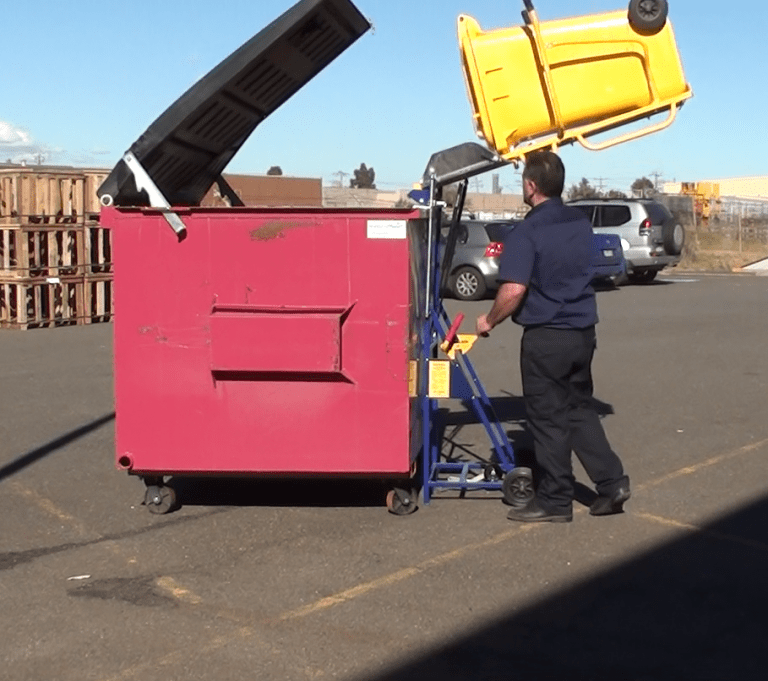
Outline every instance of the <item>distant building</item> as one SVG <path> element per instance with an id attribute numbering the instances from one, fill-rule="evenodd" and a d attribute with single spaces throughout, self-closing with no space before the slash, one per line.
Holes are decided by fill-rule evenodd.
<path id="1" fill-rule="evenodd" d="M 498 219 L 519 218 L 524 216 L 529 209 L 524 203 L 522 195 L 497 193 L 468 193 L 466 199 L 466 210 L 475 214 L 478 219 Z"/>
<path id="2" fill-rule="evenodd" d="M 384 191 L 376 189 L 365 189 L 330 186 L 325 186 L 323 190 L 323 206 L 330 209 L 335 208 L 391 208 L 407 200 L 408 190 Z"/>
<path id="3" fill-rule="evenodd" d="M 728 221 L 733 221 L 739 218 L 768 219 L 768 176 L 749 177 L 707 180 L 692 182 L 668 182 L 663 184 L 664 201 L 672 210 L 685 211 L 695 210 L 696 216 L 706 222 L 711 218 Z"/>
<path id="4" fill-rule="evenodd" d="M 319 208 L 323 206 L 322 180 L 318 178 L 303 178 L 278 175 L 245 175 L 223 174 L 224 178 L 246 206 L 261 207 L 286 207 Z M 214 184 L 203 199 L 200 206 L 209 207 L 223 207 L 229 205 L 229 201 L 223 196 L 218 186 Z"/>
<path id="5" fill-rule="evenodd" d="M 768 176 L 753 176 L 747 177 L 720 179 L 697 180 L 693 177 L 691 181 L 695 181 L 699 184 L 709 183 L 719 185 L 719 196 L 724 197 L 755 198 L 760 198 L 764 199 L 768 198 Z M 683 193 L 682 188 L 683 182 L 666 182 L 663 186 L 664 193 L 671 194 L 678 194 Z"/>
<path id="6" fill-rule="evenodd" d="M 411 189 L 402 189 L 394 191 L 382 191 L 374 189 L 357 189 L 341 187 L 323 187 L 323 205 L 327 208 L 390 208 L 409 204 L 407 196 Z M 474 214 L 478 219 L 503 219 L 521 217 L 527 210 L 521 195 L 494 193 L 490 194 L 480 193 L 467 193 L 465 205 L 465 212 Z"/>

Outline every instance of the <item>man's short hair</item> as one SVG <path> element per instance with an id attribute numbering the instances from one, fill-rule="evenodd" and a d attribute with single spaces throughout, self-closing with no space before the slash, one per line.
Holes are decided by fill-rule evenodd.
<path id="1" fill-rule="evenodd" d="M 525 158 L 525 166 L 523 172 L 523 179 L 532 180 L 543 195 L 549 198 L 561 196 L 564 188 L 565 176 L 565 169 L 562 161 L 557 154 L 548 150 L 530 152 Z"/>

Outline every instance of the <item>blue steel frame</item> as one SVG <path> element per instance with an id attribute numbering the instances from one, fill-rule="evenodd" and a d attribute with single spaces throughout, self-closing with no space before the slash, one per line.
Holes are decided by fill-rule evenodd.
<path id="1" fill-rule="evenodd" d="M 443 429 L 439 427 L 438 399 L 429 397 L 429 361 L 436 359 L 439 346 L 446 336 L 451 322 L 443 306 L 441 276 L 447 269 L 440 268 L 439 247 L 442 204 L 439 199 L 439 190 L 433 177 L 430 188 L 427 247 L 426 286 L 427 295 L 423 313 L 418 378 L 418 397 L 421 403 L 422 427 L 422 448 L 421 469 L 423 502 L 428 505 L 435 490 L 458 490 L 462 493 L 472 490 L 502 490 L 502 477 L 516 466 L 513 449 L 495 413 L 491 402 L 469 358 L 459 351 L 451 362 L 451 398 L 459 398 L 469 401 L 479 421 L 485 428 L 493 448 L 495 459 L 492 463 L 472 462 L 450 462 L 441 460 L 442 436 Z M 467 184 L 466 179 L 461 183 L 456 213 L 453 222 L 455 227 L 460 215 Z M 445 258 L 451 258 L 450 249 L 446 249 Z"/>

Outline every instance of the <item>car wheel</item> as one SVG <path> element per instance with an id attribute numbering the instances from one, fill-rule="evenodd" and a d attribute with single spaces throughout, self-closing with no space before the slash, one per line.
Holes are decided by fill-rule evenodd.
<path id="1" fill-rule="evenodd" d="M 653 269 L 648 269 L 646 270 L 640 270 L 628 275 L 629 281 L 633 283 L 649 283 L 655 279 L 658 271 Z"/>
<path id="2" fill-rule="evenodd" d="M 455 297 L 460 300 L 480 300 L 485 294 L 487 289 L 485 281 L 480 272 L 472 267 L 466 266 L 458 269 L 453 277 L 452 291 Z"/>
<path id="3" fill-rule="evenodd" d="M 665 251 L 670 255 L 678 255 L 682 253 L 685 239 L 685 231 L 681 224 L 674 223 L 664 224 L 662 231 L 662 238 Z"/>
<path id="4" fill-rule="evenodd" d="M 631 0 L 629 4 L 628 13 L 628 18 L 631 26 L 639 31 L 654 32 L 660 31 L 664 26 L 666 22 L 668 13 L 668 4 L 667 0 Z"/>

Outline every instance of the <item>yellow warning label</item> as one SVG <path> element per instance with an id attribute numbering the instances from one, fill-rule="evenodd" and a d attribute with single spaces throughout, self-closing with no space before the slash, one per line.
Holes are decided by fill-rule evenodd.
<path id="1" fill-rule="evenodd" d="M 408 379 L 409 397 L 416 397 L 418 390 L 417 386 L 418 370 L 418 362 L 415 360 L 409 360 L 409 375 Z"/>
<path id="2" fill-rule="evenodd" d="M 450 397 L 450 362 L 445 360 L 431 360 L 429 363 L 429 397 L 434 398 L 446 398 Z"/>

